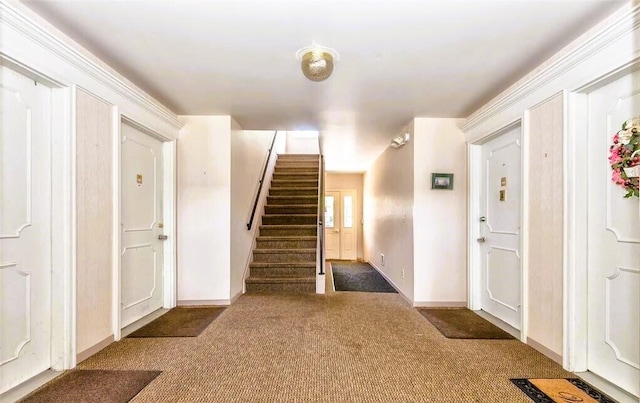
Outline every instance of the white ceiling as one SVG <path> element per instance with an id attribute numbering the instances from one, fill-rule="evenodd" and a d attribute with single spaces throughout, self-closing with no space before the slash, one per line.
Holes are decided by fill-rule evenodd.
<path id="1" fill-rule="evenodd" d="M 25 0 L 27 5 L 170 108 L 178 114 L 230 114 L 246 129 L 315 129 L 321 131 L 328 169 L 336 171 L 364 171 L 413 117 L 465 117 L 621 5 L 621 1 L 583 0 L 428 0 L 419 1 L 331 0 L 241 0 L 43 1 Z M 336 49 L 341 56 L 332 76 L 325 82 L 315 83 L 304 79 L 294 55 L 298 49 L 313 42 Z"/>

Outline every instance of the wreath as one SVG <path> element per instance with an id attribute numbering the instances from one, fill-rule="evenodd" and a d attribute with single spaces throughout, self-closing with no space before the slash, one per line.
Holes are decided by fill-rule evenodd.
<path id="1" fill-rule="evenodd" d="M 633 196 L 639 197 L 639 178 L 628 169 L 640 165 L 640 117 L 635 117 L 628 120 L 622 124 L 622 129 L 613 136 L 613 143 L 610 147 L 609 158 L 610 165 L 612 169 L 612 174 L 611 178 L 614 183 L 623 187 L 626 191 L 624 198 L 629 198 Z"/>

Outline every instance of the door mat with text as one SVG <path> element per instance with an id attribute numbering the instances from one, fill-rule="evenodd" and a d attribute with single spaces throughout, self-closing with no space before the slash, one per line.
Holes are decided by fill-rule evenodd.
<path id="1" fill-rule="evenodd" d="M 560 378 L 558 379 L 511 379 L 512 382 L 536 403 L 563 403 L 574 402 L 578 403 L 582 402 L 587 403 L 616 403 L 615 400 L 581 380 L 576 378 Z"/>

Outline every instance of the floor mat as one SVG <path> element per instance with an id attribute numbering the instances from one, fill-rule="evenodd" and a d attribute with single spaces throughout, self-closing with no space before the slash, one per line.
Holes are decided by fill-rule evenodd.
<path id="1" fill-rule="evenodd" d="M 352 291 L 369 292 L 398 293 L 377 270 L 367 263 L 351 262 L 331 262 L 335 289 L 337 291 Z"/>
<path id="2" fill-rule="evenodd" d="M 136 338 L 151 337 L 197 337 L 214 320 L 224 311 L 225 307 L 178 307 L 171 310 L 143 327 L 132 333 L 128 337 Z"/>
<path id="3" fill-rule="evenodd" d="M 596 403 L 617 403 L 611 398 L 580 379 L 574 378 L 560 378 L 558 379 L 511 379 L 511 381 L 536 403 L 558 403 L 573 402 Z"/>
<path id="4" fill-rule="evenodd" d="M 119 403 L 127 403 L 159 375 L 161 371 L 104 370 L 73 370 L 53 380 L 20 401 L 21 403 L 86 402 Z"/>
<path id="5" fill-rule="evenodd" d="M 455 339 L 512 339 L 515 338 L 508 333 L 484 319 L 472 311 L 465 308 L 419 308 L 418 311 L 436 327 L 445 337 Z"/>

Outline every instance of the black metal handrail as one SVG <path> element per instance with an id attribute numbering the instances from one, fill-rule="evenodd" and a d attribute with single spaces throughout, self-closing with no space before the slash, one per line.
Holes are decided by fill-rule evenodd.
<path id="1" fill-rule="evenodd" d="M 278 132 L 277 129 L 274 133 L 273 137 L 267 156 L 260 180 L 259 181 L 259 186 L 256 195 L 249 221 L 247 224 L 247 230 L 251 230 L 253 222 L 259 202 L 262 189 L 264 182 L 265 177 L 271 157 L 272 152 Z"/>
<path id="2" fill-rule="evenodd" d="M 319 156 L 319 181 L 318 204 L 318 226 L 319 248 L 320 266 L 319 275 L 324 275 L 324 229 L 323 225 L 324 219 L 324 195 L 325 191 L 324 186 L 324 163 L 323 156 L 321 153 Z"/>

